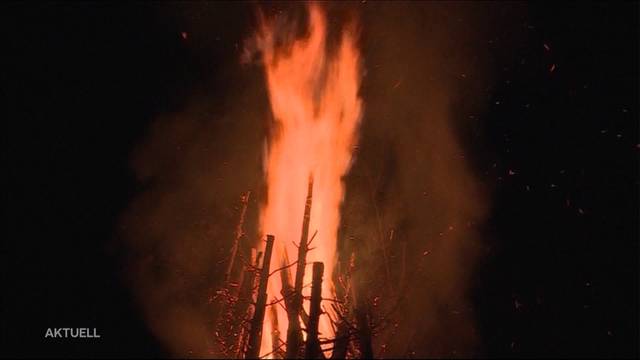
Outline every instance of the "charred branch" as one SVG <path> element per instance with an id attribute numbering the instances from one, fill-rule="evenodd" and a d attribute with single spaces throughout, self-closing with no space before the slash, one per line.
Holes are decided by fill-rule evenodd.
<path id="1" fill-rule="evenodd" d="M 224 280 L 227 284 L 231 279 L 232 274 L 238 251 L 240 240 L 244 235 L 243 227 L 249 199 L 251 192 L 247 191 L 248 192 L 241 197 L 242 207 L 238 224 L 236 228 L 234 241 L 230 253 L 230 257 L 228 265 L 226 270 Z"/>
<path id="2" fill-rule="evenodd" d="M 369 324 L 369 316 L 370 314 L 369 307 L 367 306 L 365 301 L 360 301 L 355 311 L 356 318 L 358 330 L 358 341 L 360 349 L 361 357 L 365 359 L 373 359 L 373 353 L 371 337 L 371 330 Z"/>
<path id="3" fill-rule="evenodd" d="M 349 342 L 349 326 L 343 321 L 339 321 L 336 326 L 337 328 L 335 341 L 331 359 L 345 359 Z"/>
<path id="4" fill-rule="evenodd" d="M 309 320 L 307 328 L 307 339 L 305 353 L 305 359 L 317 359 L 321 357 L 321 350 L 318 337 L 318 329 L 320 313 L 321 313 L 320 304 L 322 299 L 321 295 L 322 289 L 322 279 L 324 271 L 324 264 L 321 262 L 314 262 L 313 267 L 313 275 L 310 307 Z"/>
<path id="5" fill-rule="evenodd" d="M 310 176 L 308 184 L 308 189 L 303 220 L 302 230 L 300 243 L 298 247 L 298 255 L 294 287 L 294 294 L 291 303 L 291 309 L 288 313 L 289 326 L 287 332 L 287 347 L 286 358 L 297 358 L 300 352 L 302 341 L 302 335 L 300 327 L 299 316 L 302 309 L 302 291 L 308 247 L 308 238 L 313 192 L 313 178 Z"/>
<path id="6" fill-rule="evenodd" d="M 253 317 L 253 307 L 251 306 L 254 302 L 255 292 L 254 293 L 255 281 L 255 271 L 257 252 L 255 248 L 251 248 L 250 263 L 245 265 L 243 280 L 241 283 L 237 302 L 233 314 L 233 319 L 241 319 L 241 324 L 238 333 L 236 344 L 236 348 L 234 352 L 235 358 L 240 358 L 244 354 L 248 337 L 248 333 L 245 324 L 247 321 Z"/>
<path id="7" fill-rule="evenodd" d="M 266 245 L 262 269 L 261 270 L 259 286 L 254 316 L 251 323 L 251 327 L 249 337 L 249 342 L 245 357 L 251 359 L 258 358 L 261 342 L 263 322 L 264 322 L 266 300 L 267 296 L 267 288 L 270 264 L 274 241 L 274 235 L 267 235 Z"/>
<path id="8" fill-rule="evenodd" d="M 282 342 L 280 338 L 280 333 L 278 323 L 277 311 L 276 307 L 271 307 L 270 312 L 271 310 L 271 326 L 272 330 L 271 334 L 272 340 L 272 353 L 274 354 L 273 358 L 282 358 L 283 354 L 279 351 L 282 346 Z"/>

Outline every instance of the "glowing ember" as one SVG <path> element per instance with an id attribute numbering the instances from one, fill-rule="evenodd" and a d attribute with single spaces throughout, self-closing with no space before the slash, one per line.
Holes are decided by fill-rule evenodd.
<path id="1" fill-rule="evenodd" d="M 302 224 L 309 177 L 313 176 L 313 203 L 309 229 L 310 237 L 317 231 L 307 258 L 307 265 L 317 260 L 325 264 L 325 273 L 322 291 L 322 298 L 334 298 L 332 274 L 336 258 L 336 242 L 340 216 L 339 209 L 345 191 L 342 179 L 350 167 L 357 129 L 361 118 L 362 107 L 358 92 L 361 78 L 359 53 L 355 43 L 355 33 L 344 29 L 335 52 L 328 53 L 326 44 L 327 28 L 325 13 L 315 5 L 309 5 L 308 37 L 296 40 L 288 46 L 276 46 L 277 39 L 289 38 L 271 23 L 263 21 L 258 36 L 259 47 L 263 50 L 264 67 L 272 112 L 275 120 L 274 130 L 271 134 L 265 158 L 265 167 L 269 198 L 261 212 L 260 227 L 263 234 L 274 234 L 276 238 L 272 263 L 280 265 L 285 257 L 295 262 Z M 272 324 L 278 324 L 280 334 L 287 334 L 287 313 L 282 306 L 275 305 L 278 311 L 267 311 L 264 324 L 260 355 L 272 353 Z M 271 276 L 268 287 L 268 302 L 281 298 L 282 283 L 279 276 Z M 321 316 L 319 330 L 321 337 L 334 337 L 334 331 L 327 316 Z M 307 269 L 303 284 L 311 283 L 311 270 Z M 303 289 L 303 295 L 308 297 L 310 290 L 308 286 Z M 308 313 L 308 302 L 304 305 Z"/>

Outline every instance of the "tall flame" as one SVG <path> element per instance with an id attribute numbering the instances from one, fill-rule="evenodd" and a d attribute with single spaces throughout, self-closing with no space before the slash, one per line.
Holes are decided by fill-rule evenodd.
<path id="1" fill-rule="evenodd" d="M 268 197 L 260 216 L 261 233 L 275 234 L 276 238 L 273 255 L 273 264 L 279 264 L 286 258 L 295 261 L 302 223 L 309 177 L 313 177 L 313 205 L 311 213 L 309 232 L 315 235 L 306 262 L 321 261 L 326 266 L 322 291 L 322 298 L 334 297 L 332 274 L 336 259 L 337 234 L 340 220 L 340 205 L 344 198 L 345 188 L 342 179 L 349 169 L 362 112 L 362 102 L 358 95 L 361 80 L 360 59 L 354 32 L 343 29 L 339 45 L 331 56 L 327 51 L 327 25 L 324 11 L 315 5 L 308 5 L 308 32 L 306 38 L 295 40 L 287 46 L 276 46 L 276 37 L 282 38 L 274 24 L 263 21 L 258 37 L 259 45 L 263 52 L 264 67 L 271 108 L 275 123 L 265 155 L 265 168 L 268 192 Z M 278 311 L 268 311 L 265 319 L 260 354 L 264 356 L 272 351 L 272 324 L 278 324 L 280 334 L 286 334 L 288 323 L 286 313 L 282 306 L 275 305 Z M 271 276 L 268 287 L 268 301 L 280 298 L 282 285 L 280 276 Z M 324 337 L 334 337 L 334 332 L 327 315 L 320 318 L 319 333 Z M 311 271 L 305 271 L 304 285 L 311 283 Z M 306 297 L 309 293 L 309 287 L 302 291 Z"/>

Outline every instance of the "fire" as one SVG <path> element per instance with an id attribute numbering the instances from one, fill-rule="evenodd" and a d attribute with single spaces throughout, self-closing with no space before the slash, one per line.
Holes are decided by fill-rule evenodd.
<path id="1" fill-rule="evenodd" d="M 294 40 L 287 46 L 276 45 L 277 38 L 282 39 L 281 29 L 276 29 L 275 24 L 263 20 L 257 37 L 262 53 L 271 109 L 275 123 L 265 153 L 264 165 L 268 191 L 266 205 L 261 209 L 260 228 L 262 233 L 276 235 L 272 262 L 274 270 L 287 258 L 295 262 L 299 243 L 309 179 L 313 177 L 313 204 L 310 218 L 309 239 L 315 234 L 307 258 L 307 264 L 317 261 L 324 262 L 325 269 L 322 298 L 333 298 L 335 292 L 332 278 L 336 257 L 337 234 L 340 221 L 340 205 L 344 198 L 345 188 L 342 179 L 349 170 L 352 160 L 352 150 L 357 140 L 357 130 L 362 116 L 362 102 L 358 94 L 361 78 L 360 55 L 356 45 L 356 33 L 349 28 L 343 30 L 339 44 L 330 54 L 327 49 L 327 25 L 325 13 L 317 5 L 308 5 L 309 15 L 307 37 Z M 260 352 L 262 356 L 272 352 L 272 324 L 277 324 L 280 337 L 286 336 L 288 326 L 287 315 L 283 307 L 276 304 L 276 311 L 266 311 Z M 279 276 L 271 276 L 268 287 L 268 302 L 281 298 L 282 283 Z M 334 331 L 327 316 L 321 316 L 319 330 L 321 337 L 330 338 L 334 336 Z M 303 284 L 308 285 L 311 281 L 311 267 L 307 267 Z M 303 290 L 303 296 L 309 296 L 310 290 L 307 285 Z M 293 277 L 296 267 L 291 267 Z M 308 303 L 304 304 L 308 313 Z"/>

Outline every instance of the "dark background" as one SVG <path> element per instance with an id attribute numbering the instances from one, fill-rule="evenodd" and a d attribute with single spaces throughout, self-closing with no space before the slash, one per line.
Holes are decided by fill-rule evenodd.
<path id="1" fill-rule="evenodd" d="M 120 254 L 110 246 L 118 218 L 139 188 L 129 167 L 130 153 L 156 115 L 180 108 L 195 89 L 221 94 L 231 79 L 218 69 L 234 60 L 247 30 L 254 4 L 191 3 L 193 17 L 200 7 L 221 14 L 212 34 L 189 33 L 189 19 L 165 16 L 174 5 L 163 3 L 112 4 L 100 3 L 2 4 L 5 25 L 2 57 L 10 62 L 2 70 L 2 90 L 8 112 L 3 118 L 3 157 L 5 220 L 2 255 L 1 355 L 74 357 L 161 356 L 169 354 L 150 332 L 123 281 Z M 483 179 L 495 187 L 493 208 L 484 230 L 494 240 L 483 257 L 472 290 L 481 339 L 480 356 L 638 356 L 638 44 L 638 4 L 630 3 L 527 4 L 525 18 L 531 34 L 513 50 L 489 45 L 498 59 L 510 59 L 499 67 L 481 124 L 482 146 L 468 140 L 477 153 L 473 164 Z M 44 341 L 47 327 L 96 327 L 103 337 L 98 341 Z M 511 17 L 508 8 L 495 16 Z"/>

